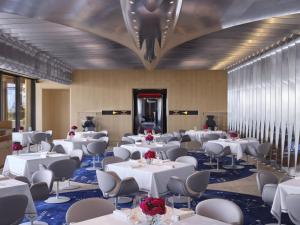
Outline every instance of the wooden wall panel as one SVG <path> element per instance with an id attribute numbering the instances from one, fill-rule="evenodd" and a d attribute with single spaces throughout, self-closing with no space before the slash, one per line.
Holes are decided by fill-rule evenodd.
<path id="1" fill-rule="evenodd" d="M 0 121 L 0 168 L 3 167 L 5 160 L 7 155 L 11 154 L 12 144 L 12 122 L 10 121 Z"/>
<path id="2" fill-rule="evenodd" d="M 56 91 L 63 90 L 70 90 L 70 119 L 66 115 L 64 121 L 68 121 L 68 125 L 63 125 L 63 130 L 68 129 L 70 125 L 76 125 L 81 128 L 82 119 L 87 115 L 94 115 L 97 119 L 98 129 L 105 129 L 109 130 L 112 142 L 119 140 L 122 134 L 132 131 L 132 115 L 102 116 L 101 110 L 132 110 L 132 89 L 139 88 L 152 89 L 158 88 L 167 89 L 168 94 L 167 103 L 167 110 L 198 110 L 200 115 L 196 116 L 167 115 L 168 131 L 174 131 L 180 129 L 193 129 L 196 125 L 198 129 L 204 124 L 207 114 L 212 114 L 216 116 L 216 120 L 220 128 L 226 129 L 227 119 L 227 77 L 225 71 L 202 71 L 196 70 L 178 71 L 162 70 L 156 71 L 134 70 L 97 71 L 93 70 L 81 70 L 73 72 L 73 83 L 69 86 L 44 81 L 37 84 L 36 94 L 37 98 L 36 114 L 37 116 L 37 130 L 44 130 L 51 127 L 54 130 L 60 130 L 60 124 L 54 125 L 47 113 L 44 116 L 44 110 L 53 107 L 49 95 L 43 99 L 43 94 L 44 90 L 53 90 L 53 95 Z M 59 131 L 55 136 L 59 138 L 65 138 L 66 131 Z M 58 98 L 59 104 L 64 105 L 63 100 Z"/>
<path id="3" fill-rule="evenodd" d="M 107 129 L 109 130 L 112 141 L 118 141 L 123 133 L 132 131 L 132 116 L 101 116 L 101 110 L 132 110 L 132 89 L 137 88 L 142 88 L 153 89 L 160 88 L 167 89 L 168 93 L 167 102 L 168 106 L 168 110 L 199 110 L 199 116 L 168 116 L 168 131 L 174 131 L 180 129 L 193 129 L 195 125 L 199 129 L 206 119 L 207 112 L 215 114 L 222 123 L 221 128 L 226 129 L 227 95 L 227 77 L 225 71 L 198 71 L 194 70 L 182 71 L 171 71 L 167 70 L 153 71 L 138 70 L 106 71 L 100 71 L 78 70 L 73 75 L 73 82 L 70 87 L 71 93 L 71 109 L 70 118 L 71 124 L 76 124 L 80 127 L 81 120 L 79 115 L 85 112 L 95 112 L 98 116 L 99 129 Z"/>
<path id="4" fill-rule="evenodd" d="M 44 131 L 49 130 L 53 130 L 53 138 L 57 139 L 58 138 L 65 138 L 69 129 L 70 113 L 70 91 L 62 89 L 43 89 L 42 94 L 42 116 L 43 114 L 42 122 L 43 120 L 42 129 Z"/>

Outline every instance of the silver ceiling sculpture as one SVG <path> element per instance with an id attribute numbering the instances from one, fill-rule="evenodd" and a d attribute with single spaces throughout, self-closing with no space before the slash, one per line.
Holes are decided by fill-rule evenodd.
<path id="1" fill-rule="evenodd" d="M 177 23 L 181 8 L 182 4 L 182 0 L 172 0 L 168 1 L 162 0 L 132 0 L 128 1 L 120 0 L 121 5 L 125 23 L 128 31 L 132 38 L 137 48 L 141 50 L 144 55 L 144 59 L 147 63 L 151 64 L 157 59 L 160 54 L 160 50 L 164 47 L 167 39 L 173 32 Z"/>
<path id="2" fill-rule="evenodd" d="M 224 69 L 229 65 L 241 58 L 286 35 L 299 30 L 299 17 L 300 7 L 299 0 L 291 0 L 287 1 L 277 0 L 188 0 L 181 1 L 169 0 L 43 0 L 0 0 L 0 28 L 3 32 L 29 44 L 67 63 L 75 69 L 123 69 L 140 68 L 155 69 Z M 135 10 L 136 19 L 131 16 L 130 10 Z M 135 30 L 134 20 L 139 24 Z M 166 26 L 169 27 L 164 37 Z M 170 22 L 168 15 L 171 11 Z"/>

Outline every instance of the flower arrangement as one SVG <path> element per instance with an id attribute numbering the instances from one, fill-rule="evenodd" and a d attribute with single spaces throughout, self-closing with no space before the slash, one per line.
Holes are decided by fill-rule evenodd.
<path id="1" fill-rule="evenodd" d="M 74 129 L 74 131 L 78 129 L 79 128 L 75 125 L 74 124 L 71 128 L 73 131 Z"/>
<path id="2" fill-rule="evenodd" d="M 148 142 L 152 142 L 154 139 L 153 135 L 149 134 L 145 137 L 145 140 Z"/>
<path id="3" fill-rule="evenodd" d="M 230 131 L 229 134 L 230 138 L 234 138 L 232 139 L 237 138 L 238 138 L 238 133 L 233 131 Z"/>
<path id="4" fill-rule="evenodd" d="M 141 202 L 140 207 L 143 213 L 148 216 L 150 217 L 149 224 L 151 225 L 155 224 L 159 224 L 159 217 L 157 216 L 164 215 L 166 212 L 166 208 L 164 199 L 160 198 L 155 198 L 149 197 L 145 199 Z"/>
<path id="5" fill-rule="evenodd" d="M 156 157 L 156 152 L 151 150 L 147 151 L 144 155 L 144 157 L 147 161 L 148 158 L 149 160 L 157 158 Z"/>
<path id="6" fill-rule="evenodd" d="M 19 131 L 22 131 L 20 132 L 24 131 L 24 127 L 22 126 L 20 126 L 19 129 Z"/>
<path id="7" fill-rule="evenodd" d="M 17 152 L 18 155 L 19 152 L 20 151 L 24 148 L 23 147 L 20 143 L 21 142 L 15 142 L 14 144 L 13 142 L 12 149 L 12 150 Z"/>
<path id="8" fill-rule="evenodd" d="M 75 137 L 75 132 L 73 131 L 69 131 L 68 136 L 72 138 L 74 135 Z"/>
<path id="9" fill-rule="evenodd" d="M 152 129 L 147 129 L 146 132 L 147 134 L 151 134 L 152 136 L 153 132 Z"/>

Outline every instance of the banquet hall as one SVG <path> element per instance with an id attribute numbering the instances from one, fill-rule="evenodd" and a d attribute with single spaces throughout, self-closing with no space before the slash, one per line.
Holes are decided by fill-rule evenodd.
<path id="1" fill-rule="evenodd" d="M 0 225 L 227 225 L 260 225 L 271 224 L 300 225 L 300 103 L 300 0 L 67 0 L 0 0 Z"/>

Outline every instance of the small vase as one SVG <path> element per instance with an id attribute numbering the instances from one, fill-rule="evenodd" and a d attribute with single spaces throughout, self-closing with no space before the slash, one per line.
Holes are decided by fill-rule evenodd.
<path id="1" fill-rule="evenodd" d="M 146 159 L 146 162 L 149 166 L 152 162 L 152 159 Z"/>
<path id="2" fill-rule="evenodd" d="M 160 221 L 161 221 L 160 215 L 156 215 L 154 216 L 147 216 L 147 225 L 160 225 Z"/>

